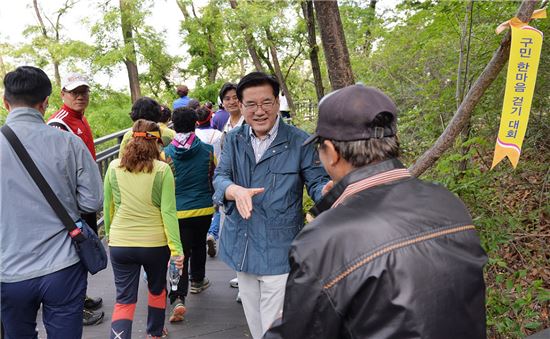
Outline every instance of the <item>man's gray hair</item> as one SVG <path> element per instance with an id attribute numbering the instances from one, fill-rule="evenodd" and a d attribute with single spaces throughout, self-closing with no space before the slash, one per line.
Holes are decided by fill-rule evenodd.
<path id="1" fill-rule="evenodd" d="M 348 141 L 339 141 L 331 140 L 336 150 L 344 160 L 351 164 L 355 168 L 362 167 L 373 163 L 399 157 L 399 141 L 396 135 L 377 139 L 375 138 L 371 138 L 366 140 Z"/>

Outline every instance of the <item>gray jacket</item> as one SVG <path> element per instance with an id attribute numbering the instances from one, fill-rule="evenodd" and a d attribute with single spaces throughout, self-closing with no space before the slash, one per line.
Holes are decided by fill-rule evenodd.
<path id="1" fill-rule="evenodd" d="M 46 275 L 60 270 L 79 262 L 79 258 L 65 228 L 40 191 L 2 133 L 0 135 L 0 282 L 16 282 Z M 19 138 L 43 175 L 74 220 L 80 219 L 79 212 L 92 212 L 101 209 L 103 196 L 101 176 L 96 164 L 82 140 L 73 134 L 61 131 L 46 125 L 40 112 L 30 108 L 17 108 L 9 113 L 6 124 L 10 126 Z"/>

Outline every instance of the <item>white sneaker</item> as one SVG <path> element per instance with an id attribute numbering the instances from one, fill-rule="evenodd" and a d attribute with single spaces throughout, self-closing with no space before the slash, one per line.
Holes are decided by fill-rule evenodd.
<path id="1" fill-rule="evenodd" d="M 236 298 L 236 302 L 242 304 L 242 301 L 240 296 L 240 292 L 239 291 Z"/>
<path id="2" fill-rule="evenodd" d="M 237 277 L 233 279 L 231 279 L 229 283 L 231 287 L 236 288 L 238 288 L 238 279 Z"/>

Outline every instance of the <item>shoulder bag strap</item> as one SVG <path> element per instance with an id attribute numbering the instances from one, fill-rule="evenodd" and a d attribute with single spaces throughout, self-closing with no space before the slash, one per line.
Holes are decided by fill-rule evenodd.
<path id="1" fill-rule="evenodd" d="M 1 129 L 1 131 L 11 145 L 28 172 L 52 208 L 63 223 L 72 238 L 76 240 L 80 240 L 79 237 L 83 237 L 78 227 L 76 227 L 75 223 L 70 216 L 41 173 L 17 136 L 8 125 L 4 125 Z"/>

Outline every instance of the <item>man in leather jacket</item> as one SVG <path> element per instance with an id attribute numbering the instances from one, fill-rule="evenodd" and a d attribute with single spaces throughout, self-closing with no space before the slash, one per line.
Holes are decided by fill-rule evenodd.
<path id="1" fill-rule="evenodd" d="M 399 144 L 396 134 L 396 107 L 390 98 L 376 88 L 354 85 L 332 92 L 320 102 L 317 130 L 304 144 L 314 142 L 318 145 L 320 159 L 335 185 L 310 211 L 317 217 L 302 230 L 293 242 L 290 251 L 290 271 L 286 287 L 282 319 L 277 320 L 263 338 L 486 338 L 485 291 L 483 267 L 487 260 L 466 207 L 456 196 L 443 187 L 414 178 L 398 159 Z"/>

